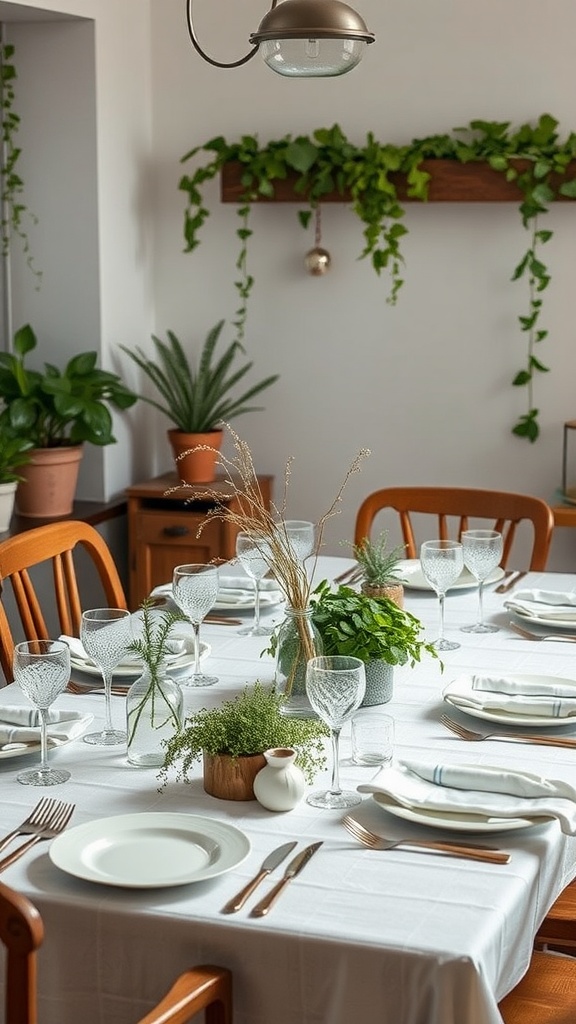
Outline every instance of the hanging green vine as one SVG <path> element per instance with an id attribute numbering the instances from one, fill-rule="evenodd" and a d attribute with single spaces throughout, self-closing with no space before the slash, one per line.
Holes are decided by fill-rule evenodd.
<path id="1" fill-rule="evenodd" d="M 0 160 L 0 168 L 2 216 L 0 222 L 0 246 L 2 255 L 7 258 L 13 238 L 18 237 L 28 267 L 36 279 L 38 289 L 43 275 L 35 266 L 25 225 L 26 216 L 36 225 L 37 217 L 29 211 L 22 199 L 24 191 L 24 182 L 16 169 L 22 151 L 15 143 L 21 120 L 14 108 L 15 95 L 14 84 L 17 74 L 13 58 L 15 50 L 12 44 L 0 43 L 0 113 L 2 149 Z"/>
<path id="2" fill-rule="evenodd" d="M 250 205 L 259 198 L 274 199 L 274 184 L 296 174 L 294 189 L 306 205 L 297 215 L 305 228 L 316 206 L 331 193 L 350 197 L 352 208 L 362 222 L 364 243 L 360 256 L 369 259 L 377 274 L 387 271 L 391 283 L 387 301 L 394 306 L 404 281 L 401 243 L 408 230 L 403 222 L 405 211 L 395 182 L 399 173 L 404 177 L 408 198 L 427 201 L 430 174 L 421 166 L 424 160 L 443 158 L 463 162 L 484 161 L 517 185 L 522 195 L 520 210 L 523 225 L 529 233 L 528 246 L 514 271 L 512 280 L 526 279 L 528 288 L 528 309 L 517 319 L 527 342 L 525 363 L 512 382 L 515 387 L 526 387 L 527 405 L 512 432 L 533 442 L 539 436 L 538 409 L 534 403 L 534 376 L 549 370 L 536 352 L 548 333 L 541 325 L 542 293 L 550 282 L 550 274 L 541 257 L 541 247 L 552 238 L 552 231 L 540 228 L 538 219 L 548 211 L 549 205 L 558 195 L 576 199 L 576 175 L 570 165 L 576 158 L 576 134 L 561 140 L 557 134 L 558 121 L 544 113 L 535 126 L 526 124 L 512 131 L 509 123 L 475 120 L 449 134 L 434 135 L 399 146 L 379 143 L 369 132 L 364 145 L 352 144 L 338 125 L 318 129 L 309 136 L 286 137 L 261 145 L 254 135 L 229 144 L 221 135 L 185 154 L 183 164 L 204 153 L 209 161 L 181 178 L 179 187 L 187 196 L 184 220 L 185 251 L 192 251 L 199 243 L 199 233 L 210 213 L 203 200 L 203 188 L 228 162 L 240 162 L 242 190 L 239 227 L 240 253 L 236 265 L 240 273 L 235 285 L 240 297 L 235 323 L 240 343 L 245 336 L 248 302 L 254 281 L 247 268 L 247 242 L 252 233 L 249 224 Z"/>

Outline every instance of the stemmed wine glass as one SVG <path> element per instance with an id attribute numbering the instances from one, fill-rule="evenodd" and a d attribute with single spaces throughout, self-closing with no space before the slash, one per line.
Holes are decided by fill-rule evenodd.
<path id="1" fill-rule="evenodd" d="M 205 674 L 201 671 L 200 660 L 200 624 L 213 606 L 217 599 L 219 583 L 218 569 L 210 564 L 184 564 L 176 567 L 173 572 L 173 599 L 178 606 L 189 618 L 193 626 L 194 646 L 194 669 L 192 674 L 186 681 L 181 680 L 181 685 L 203 687 L 212 685 L 218 682 L 218 677 Z"/>
<path id="2" fill-rule="evenodd" d="M 272 634 L 272 628 L 260 624 L 260 599 L 261 595 L 260 582 L 269 568 L 269 561 L 266 556 L 267 546 L 264 539 L 246 532 L 241 532 L 237 534 L 236 545 L 236 553 L 238 558 L 248 575 L 254 580 L 255 592 L 255 607 L 253 621 L 251 625 L 238 630 L 238 634 L 254 636 L 263 636 Z"/>
<path id="3" fill-rule="evenodd" d="M 457 541 L 437 539 L 424 542 L 421 547 L 420 560 L 422 571 L 425 577 L 438 596 L 440 621 L 439 636 L 433 644 L 436 650 L 444 651 L 457 649 L 461 646 L 458 642 L 447 640 L 444 636 L 444 603 L 447 590 L 454 584 L 461 574 L 464 564 L 462 544 Z"/>
<path id="4" fill-rule="evenodd" d="M 306 521 L 294 520 L 286 520 L 284 523 L 285 531 L 291 547 L 297 559 L 303 563 L 313 551 L 314 547 L 315 531 L 314 523 Z"/>
<path id="5" fill-rule="evenodd" d="M 51 768 L 48 763 L 47 729 L 48 709 L 60 693 L 65 689 L 70 678 L 70 650 L 66 642 L 51 640 L 35 640 L 20 643 L 15 646 L 13 662 L 15 682 L 19 685 L 23 692 L 39 711 L 41 731 L 41 755 L 40 764 L 35 768 L 24 771 L 17 775 L 17 781 L 23 785 L 46 786 L 57 785 L 66 782 L 70 777 L 68 770 Z"/>
<path id="6" fill-rule="evenodd" d="M 87 610 L 82 613 L 80 636 L 84 649 L 100 670 L 104 683 L 105 705 L 105 725 L 102 731 L 88 734 L 83 737 L 84 742 L 95 745 L 113 745 L 127 742 L 127 732 L 113 728 L 111 713 L 111 692 L 113 672 L 126 654 L 128 646 L 132 638 L 131 619 L 130 612 L 125 609 L 115 608 L 99 608 Z"/>
<path id="7" fill-rule="evenodd" d="M 499 630 L 498 626 L 484 622 L 483 607 L 483 587 L 486 579 L 499 563 L 502 556 L 503 541 L 502 534 L 498 531 L 486 529 L 475 529 L 462 532 L 461 536 L 463 551 L 464 563 L 468 569 L 478 581 L 479 585 L 478 594 L 478 620 L 476 624 L 460 627 L 463 632 L 484 633 L 491 633 Z"/>
<path id="8" fill-rule="evenodd" d="M 330 726 L 333 762 L 331 787 L 328 791 L 312 793 L 307 799 L 308 803 L 318 808 L 337 809 L 352 807 L 361 802 L 361 797 L 355 792 L 341 790 L 339 780 L 339 739 L 342 726 L 355 712 L 363 700 L 366 685 L 364 664 L 360 659 L 348 656 L 319 656 L 308 660 L 306 672 L 306 691 L 311 705 L 323 722 Z"/>

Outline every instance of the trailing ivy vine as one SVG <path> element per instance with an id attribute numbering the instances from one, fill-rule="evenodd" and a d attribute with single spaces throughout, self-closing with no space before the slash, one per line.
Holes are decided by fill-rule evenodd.
<path id="1" fill-rule="evenodd" d="M 30 212 L 23 201 L 24 183 L 16 168 L 22 151 L 15 142 L 21 121 L 20 117 L 14 109 L 15 93 L 14 85 L 17 75 L 14 59 L 15 48 L 12 44 L 0 43 L 0 127 L 2 147 L 2 153 L 0 157 L 0 200 L 2 207 L 0 223 L 0 252 L 7 259 L 14 235 L 20 240 L 27 266 L 35 277 L 39 289 L 42 273 L 35 266 L 25 225 L 26 215 L 35 224 L 37 220 L 36 216 Z"/>
<path id="2" fill-rule="evenodd" d="M 203 188 L 228 162 L 240 162 L 242 193 L 237 234 L 241 247 L 236 266 L 240 273 L 235 285 L 241 301 L 234 321 L 240 344 L 245 336 L 248 302 L 254 283 L 247 266 L 247 244 L 252 232 L 249 225 L 250 205 L 260 197 L 274 199 L 274 183 L 295 175 L 295 192 L 302 195 L 304 209 L 297 211 L 301 223 L 306 227 L 315 208 L 330 193 L 350 196 L 352 208 L 362 222 L 364 242 L 361 257 L 369 259 L 377 275 L 386 270 L 391 284 L 387 300 L 393 306 L 404 283 L 402 241 L 408 230 L 403 221 L 405 211 L 392 175 L 404 175 L 408 197 L 426 202 L 430 175 L 421 165 L 424 160 L 439 158 L 462 162 L 484 161 L 519 187 L 522 197 L 519 209 L 523 226 L 529 233 L 528 245 L 512 275 L 513 280 L 525 279 L 527 286 L 527 309 L 517 319 L 526 339 L 526 358 L 512 382 L 515 387 L 526 387 L 526 411 L 513 427 L 513 433 L 534 442 L 539 435 L 538 410 L 534 401 L 534 375 L 549 371 L 540 356 L 539 347 L 549 333 L 541 326 L 542 296 L 550 281 L 550 273 L 542 258 L 541 249 L 552 237 L 552 231 L 540 228 L 540 219 L 558 195 L 576 199 L 576 173 L 570 163 L 576 159 L 576 135 L 572 133 L 563 141 L 557 133 L 558 123 L 550 114 L 542 114 L 535 126 L 525 124 L 513 131 L 509 123 L 477 120 L 448 134 L 434 135 L 399 146 L 380 142 L 369 132 L 363 145 L 352 144 L 338 125 L 313 131 L 312 135 L 288 136 L 260 145 L 256 136 L 245 136 L 230 144 L 221 135 L 189 151 L 182 159 L 183 164 L 205 154 L 209 159 L 181 179 L 179 187 L 187 196 L 184 220 L 185 251 L 192 251 L 199 245 L 199 234 L 210 212 L 203 200 Z"/>

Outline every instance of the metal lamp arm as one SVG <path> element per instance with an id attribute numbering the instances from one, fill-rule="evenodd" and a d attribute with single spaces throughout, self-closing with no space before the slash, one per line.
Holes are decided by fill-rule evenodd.
<path id="1" fill-rule="evenodd" d="M 258 45 L 254 46 L 245 56 L 233 62 L 228 63 L 218 61 L 212 58 L 204 51 L 199 42 L 194 29 L 192 10 L 193 0 L 186 0 L 186 12 L 187 26 L 191 42 L 196 50 L 203 59 L 213 66 L 220 68 L 235 68 L 246 64 L 256 53 L 258 49 Z M 271 11 L 276 7 L 278 0 L 272 0 L 269 10 Z"/>

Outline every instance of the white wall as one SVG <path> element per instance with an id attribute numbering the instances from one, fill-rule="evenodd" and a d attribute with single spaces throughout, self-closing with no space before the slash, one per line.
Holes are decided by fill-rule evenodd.
<path id="1" fill-rule="evenodd" d="M 533 446 L 509 433 L 526 403 L 525 392 L 509 385 L 526 356 L 516 317 L 527 309 L 524 286 L 509 280 L 526 242 L 515 205 L 458 204 L 408 208 L 405 285 L 396 308 L 386 305 L 387 286 L 359 256 L 362 243 L 360 223 L 344 206 L 327 206 L 323 213 L 323 243 L 332 253 L 333 266 L 326 278 L 310 278 L 303 269 L 303 256 L 314 240 L 297 225 L 295 206 L 280 205 L 255 209 L 249 266 L 256 279 L 250 310 L 247 346 L 258 376 L 278 370 L 282 379 L 263 399 L 268 409 L 234 424 L 251 443 L 258 467 L 280 477 L 286 456 L 297 456 L 291 486 L 290 516 L 316 519 L 326 507 L 355 451 L 366 445 L 373 451 L 361 475 L 351 480 L 339 519 L 329 532 L 330 547 L 352 537 L 355 510 L 366 493 L 382 485 L 418 482 L 486 486 L 523 490 L 552 500 L 561 480 L 562 423 L 575 415 L 572 270 L 576 253 L 576 208 L 558 205 L 546 220 L 557 233 L 546 254 L 554 279 L 546 295 L 545 325 L 551 333 L 541 353 L 553 372 L 538 379 L 536 401 L 541 410 L 542 438 Z M 340 79 L 292 81 L 275 76 L 255 60 L 240 70 L 215 70 L 200 60 L 187 42 L 182 0 L 152 0 L 155 177 L 157 182 L 156 328 L 160 333 L 168 327 L 199 343 L 215 320 L 234 315 L 235 207 L 218 203 L 218 185 L 206 191 L 211 212 L 200 246 L 193 254 L 181 254 L 184 196 L 178 193 L 179 158 L 192 147 L 222 133 L 230 140 L 255 132 L 264 140 L 338 123 L 357 142 L 371 129 L 380 140 L 398 143 L 465 124 L 475 117 L 521 123 L 548 111 L 559 119 L 563 134 L 576 127 L 576 104 L 572 80 L 572 41 L 576 33 L 576 8 L 571 0 L 554 0 L 545 18 L 539 0 L 486 0 L 481 5 L 455 0 L 362 0 L 354 3 L 378 38 L 356 70 Z M 262 3 L 195 2 L 202 43 L 219 59 L 232 60 L 248 49 L 244 41 L 263 15 Z M 576 569 L 576 538 L 567 530 L 554 543 L 557 566 Z"/>
<path id="2" fill-rule="evenodd" d="M 288 204 L 255 209 L 249 268 L 256 278 L 246 343 L 258 377 L 278 371 L 282 380 L 263 399 L 267 409 L 235 423 L 252 445 L 258 468 L 281 478 L 286 457 L 295 455 L 289 515 L 316 519 L 326 507 L 357 449 L 369 445 L 373 456 L 348 488 L 340 517 L 329 532 L 330 549 L 352 536 L 356 507 L 369 490 L 391 483 L 456 483 L 524 490 L 552 499 L 561 479 L 562 423 L 574 417 L 573 294 L 571 275 L 576 250 L 575 207 L 560 205 L 546 218 L 557 234 L 547 254 L 554 280 L 546 295 L 545 326 L 551 331 L 542 354 L 553 370 L 536 384 L 543 436 L 534 446 L 513 437 L 509 430 L 524 409 L 525 393 L 509 386 L 526 353 L 516 317 L 527 308 L 524 287 L 509 280 L 526 243 L 515 205 L 412 205 L 407 213 L 406 282 L 396 309 L 386 305 L 387 286 L 359 256 L 362 244 L 360 223 L 343 205 L 324 209 L 324 240 L 334 264 L 325 279 L 306 276 L 302 258 L 314 239 L 298 226 L 295 207 Z M 249 132 L 267 139 L 338 123 L 357 142 L 369 131 L 397 143 L 455 127 L 477 117 L 522 123 L 548 111 L 558 117 L 564 133 L 576 127 L 572 66 L 576 11 L 572 0 L 554 0 L 543 16 L 540 0 L 486 0 L 480 5 L 458 0 L 353 0 L 378 39 L 356 70 L 340 79 L 290 81 L 275 76 L 256 60 L 236 71 L 215 70 L 201 61 L 188 41 L 182 0 L 43 0 L 42 9 L 94 20 L 98 310 L 101 352 L 105 365 L 122 366 L 130 383 L 139 383 L 134 367 L 118 359 L 117 342 L 149 344 L 150 333 L 170 329 L 199 344 L 212 324 L 235 313 L 236 209 L 219 203 L 217 183 L 206 192 L 211 212 L 199 250 L 183 255 L 183 196 L 178 191 L 182 154 L 220 132 L 230 139 Z M 102 498 L 138 478 L 171 466 L 162 421 L 141 405 L 117 423 L 119 444 L 100 453 L 102 474 L 91 474 L 82 496 Z M 245 41 L 264 13 L 262 0 L 195 0 L 198 27 L 205 45 L 219 58 L 232 60 L 248 49 Z M 81 300 L 75 288 L 60 297 L 58 328 L 83 349 Z M 576 569 L 575 541 L 567 530 L 555 542 L 552 564 Z M 29 297 L 37 329 L 44 307 Z M 25 0 L 17 8 L 35 7 Z"/>

